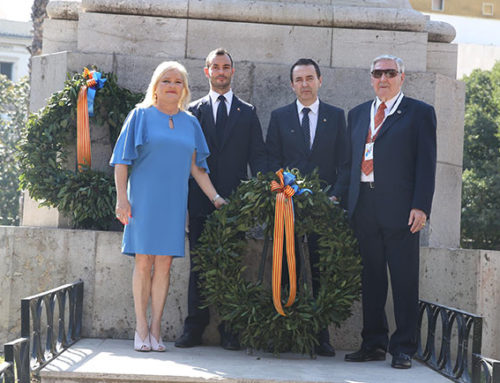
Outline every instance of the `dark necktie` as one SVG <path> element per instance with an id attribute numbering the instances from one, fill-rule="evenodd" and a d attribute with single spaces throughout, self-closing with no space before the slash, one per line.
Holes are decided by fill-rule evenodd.
<path id="1" fill-rule="evenodd" d="M 218 99 L 219 103 L 216 116 L 216 131 L 217 141 L 219 145 L 222 145 L 224 137 L 224 133 L 227 119 L 228 115 L 227 114 L 227 109 L 224 95 L 219 95 Z"/>
<path id="2" fill-rule="evenodd" d="M 311 146 L 310 141 L 310 126 L 309 113 L 311 109 L 306 107 L 302 109 L 303 116 L 302 121 L 302 127 L 304 135 L 306 146 L 309 151 Z"/>

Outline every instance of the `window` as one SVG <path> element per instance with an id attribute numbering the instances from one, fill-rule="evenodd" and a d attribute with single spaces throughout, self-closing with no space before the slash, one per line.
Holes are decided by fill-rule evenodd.
<path id="1" fill-rule="evenodd" d="M 493 3 L 483 3 L 482 6 L 482 15 L 485 16 L 493 16 L 494 14 L 494 7 Z"/>
<path id="2" fill-rule="evenodd" d="M 437 11 L 443 11 L 444 9 L 444 0 L 431 0 L 432 4 L 431 5 L 432 10 Z"/>
<path id="3" fill-rule="evenodd" d="M 13 63 L 5 62 L 0 62 L 0 74 L 1 74 L 5 75 L 8 79 L 12 80 L 13 70 Z"/>

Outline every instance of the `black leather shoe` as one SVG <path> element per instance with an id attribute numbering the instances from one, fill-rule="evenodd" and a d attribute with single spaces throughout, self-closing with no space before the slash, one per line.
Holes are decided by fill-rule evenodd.
<path id="1" fill-rule="evenodd" d="M 378 361 L 384 361 L 386 358 L 386 351 L 380 348 L 372 349 L 366 349 L 362 348 L 354 353 L 346 354 L 345 357 L 345 361 L 350 362 L 357 362 Z"/>
<path id="2" fill-rule="evenodd" d="M 189 348 L 203 344 L 202 343 L 201 336 L 189 331 L 183 333 L 180 338 L 175 341 L 175 347 L 184 348 Z"/>
<path id="3" fill-rule="evenodd" d="M 225 333 L 224 336 L 221 336 L 221 345 L 224 349 L 229 350 L 240 350 L 240 345 L 238 340 L 235 336 L 231 334 Z"/>
<path id="4" fill-rule="evenodd" d="M 332 345 L 328 342 L 326 341 L 322 341 L 324 342 L 320 342 L 320 344 L 315 346 L 315 351 L 317 355 L 323 356 L 334 357 L 336 354 L 335 350 Z"/>
<path id="5" fill-rule="evenodd" d="M 224 323 L 220 323 L 222 324 L 219 324 L 218 328 L 220 335 L 221 345 L 224 349 L 229 350 L 240 350 L 240 346 L 239 341 L 237 336 L 232 333 L 228 332 L 225 328 Z"/>
<path id="6" fill-rule="evenodd" d="M 394 354 L 392 360 L 391 366 L 394 368 L 401 369 L 407 369 L 411 368 L 412 364 L 410 356 L 404 353 L 399 352 Z"/>

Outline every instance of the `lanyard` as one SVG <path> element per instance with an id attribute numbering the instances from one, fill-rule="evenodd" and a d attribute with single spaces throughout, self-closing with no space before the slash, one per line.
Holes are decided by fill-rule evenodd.
<path id="1" fill-rule="evenodd" d="M 375 137 L 375 136 L 384 123 L 386 118 L 396 112 L 396 111 L 404 96 L 403 92 L 400 92 L 397 99 L 396 100 L 392 106 L 389 112 L 385 116 L 381 124 L 375 130 L 375 126 L 374 120 L 376 112 L 375 108 L 376 104 L 376 98 L 373 102 L 371 108 L 370 121 L 371 137 Z"/>

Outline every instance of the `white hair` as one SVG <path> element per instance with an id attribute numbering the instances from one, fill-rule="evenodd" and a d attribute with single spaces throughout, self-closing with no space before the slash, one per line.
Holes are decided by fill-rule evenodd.
<path id="1" fill-rule="evenodd" d="M 398 72 L 403 73 L 405 73 L 405 66 L 403 61 L 401 58 L 391 55 L 385 54 L 377 57 L 373 59 L 370 69 L 370 72 L 372 72 L 376 63 L 383 60 L 390 60 L 395 62 L 397 66 Z"/>

